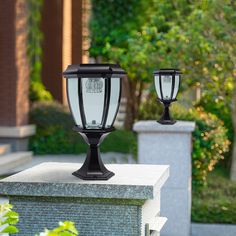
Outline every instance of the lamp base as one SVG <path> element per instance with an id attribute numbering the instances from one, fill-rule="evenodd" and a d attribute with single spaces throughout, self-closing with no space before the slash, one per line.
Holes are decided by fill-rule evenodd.
<path id="1" fill-rule="evenodd" d="M 169 108 L 171 104 L 171 102 L 177 101 L 175 100 L 177 99 L 169 101 L 163 100 L 158 100 L 163 103 L 164 107 L 164 110 L 162 115 L 160 119 L 161 120 L 156 121 L 159 123 L 163 125 L 172 125 L 176 123 L 176 121 L 172 119 L 171 114 L 170 116 Z"/>
<path id="2" fill-rule="evenodd" d="M 84 172 L 84 171 L 80 169 L 76 171 L 71 174 L 81 179 L 86 180 L 107 180 L 111 178 L 111 177 L 115 175 L 113 172 L 107 170 L 105 173 L 99 172 Z"/>
<path id="3" fill-rule="evenodd" d="M 176 120 L 161 120 L 157 121 L 157 122 L 163 125 L 172 125 L 176 123 Z"/>
<path id="4" fill-rule="evenodd" d="M 99 146 L 107 135 L 112 131 L 115 130 L 112 128 L 104 130 L 84 130 L 76 128 L 74 130 L 78 131 L 83 138 L 84 140 L 89 146 L 87 153 L 86 159 L 81 168 L 78 170 L 72 173 L 72 175 L 84 180 L 107 180 L 114 176 L 114 173 L 108 170 L 107 170 L 102 161 L 100 154 Z"/>

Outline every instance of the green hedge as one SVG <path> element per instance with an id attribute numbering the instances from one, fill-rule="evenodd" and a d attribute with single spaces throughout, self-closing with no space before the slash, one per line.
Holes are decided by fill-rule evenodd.
<path id="1" fill-rule="evenodd" d="M 30 122 L 37 125 L 37 130 L 36 135 L 30 138 L 29 144 L 30 148 L 34 153 L 39 155 L 48 154 L 76 154 L 85 153 L 87 150 L 87 146 L 79 134 L 72 130 L 74 122 L 70 113 L 67 108 L 58 103 L 54 102 L 36 102 L 32 107 L 30 113 Z M 133 152 L 135 145 L 136 141 L 136 137 L 134 133 L 127 131 L 121 130 L 117 130 L 109 134 L 103 142 L 100 148 L 102 152 L 115 152 L 128 153 Z"/>
<path id="2" fill-rule="evenodd" d="M 225 159 L 223 163 L 225 167 L 230 168 L 231 164 L 232 148 L 233 141 L 234 135 L 234 130 L 232 122 L 231 111 L 230 105 L 231 103 L 229 100 L 221 98 L 221 99 L 216 98 L 209 95 L 205 95 L 204 97 L 203 95 L 199 103 L 200 106 L 204 107 L 205 111 L 214 114 L 218 117 L 223 121 L 225 126 L 227 129 L 227 136 L 231 143 L 230 148 L 230 153 L 229 151 L 227 155 L 224 155 Z"/>
<path id="3" fill-rule="evenodd" d="M 192 164 L 192 173 L 193 185 L 196 187 L 201 187 L 207 184 L 206 179 L 209 172 L 213 170 L 214 166 L 222 159 L 224 159 L 224 155 L 229 151 L 230 140 L 229 142 L 227 135 L 227 130 L 225 127 L 223 122 L 214 115 L 210 113 L 206 113 L 202 107 L 193 108 L 188 110 L 177 104 L 172 105 L 171 109 L 171 113 L 175 119 L 180 120 L 196 121 L 196 127 L 193 133 L 193 141 Z M 154 97 L 150 97 L 147 101 L 143 103 L 140 112 L 140 119 L 157 119 L 160 117 L 160 113 L 162 109 L 158 103 L 154 101 Z"/>
<path id="4" fill-rule="evenodd" d="M 225 174 L 225 170 L 220 169 L 216 168 L 207 178 L 208 187 L 203 189 L 200 191 L 193 191 L 192 206 L 192 221 L 196 222 L 207 223 L 221 223 L 236 224 L 236 197 L 235 199 L 236 193 L 236 183 L 229 180 L 227 175 Z"/>

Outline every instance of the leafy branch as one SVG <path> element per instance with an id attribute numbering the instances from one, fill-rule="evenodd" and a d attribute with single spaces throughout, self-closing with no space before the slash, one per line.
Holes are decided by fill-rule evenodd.
<path id="1" fill-rule="evenodd" d="M 0 234 L 5 233 L 14 234 L 18 232 L 18 230 L 16 226 L 14 226 L 18 223 L 19 219 L 19 214 L 13 211 L 12 210 L 13 206 L 12 205 L 8 203 L 3 203 L 5 204 L 0 204 Z"/>
<path id="2" fill-rule="evenodd" d="M 80 234 L 78 232 L 74 225 L 74 223 L 69 221 L 64 221 L 66 222 L 59 222 L 59 227 L 56 228 L 52 230 L 45 229 L 45 231 L 35 236 L 76 236 Z"/>

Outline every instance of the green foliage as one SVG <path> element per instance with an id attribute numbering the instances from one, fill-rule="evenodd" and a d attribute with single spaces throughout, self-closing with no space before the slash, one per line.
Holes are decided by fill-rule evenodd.
<path id="1" fill-rule="evenodd" d="M 223 170 L 217 168 L 211 173 L 210 173 L 207 179 L 208 187 L 201 190 L 193 191 L 192 206 L 192 221 L 196 222 L 207 223 L 219 223 L 232 224 L 236 224 L 236 197 L 235 199 L 236 193 L 236 184 L 228 179 Z"/>
<path id="2" fill-rule="evenodd" d="M 0 204 L 0 234 L 5 233 L 14 234 L 18 232 L 18 230 L 16 226 L 14 226 L 18 223 L 19 219 L 19 214 L 13 211 L 12 210 L 12 205 L 7 203 L 3 203 L 5 204 Z"/>
<path id="3" fill-rule="evenodd" d="M 137 78 L 150 81 L 151 78 L 147 76 L 147 70 L 148 62 L 150 59 L 150 55 L 153 50 L 150 42 L 153 36 L 156 32 L 155 30 L 149 29 L 147 31 L 143 30 L 143 24 L 149 17 L 151 10 L 152 1 L 121 0 L 113 1 L 109 0 L 99 1 L 94 0 L 92 6 L 92 18 L 90 22 L 91 36 L 91 42 L 90 55 L 95 57 L 100 56 L 103 60 L 107 60 L 119 63 L 127 72 L 130 79 L 135 80 Z"/>
<path id="4" fill-rule="evenodd" d="M 111 1 L 113 0 L 99 1 L 95 1 L 92 8 L 93 16 L 90 29 L 92 34 L 91 47 L 90 51 L 92 56 L 101 56 L 103 60 L 107 60 L 117 62 L 127 71 L 129 80 L 128 89 L 131 113 L 133 113 L 132 121 L 138 117 L 137 110 L 140 104 L 140 99 L 143 90 L 147 87 L 146 82 L 150 82 L 153 77 L 151 72 L 156 68 L 178 67 L 184 72 L 184 78 L 180 89 L 184 90 L 192 88 L 196 85 L 200 86 L 203 95 L 203 99 L 207 98 L 213 106 L 212 110 L 218 109 L 218 105 L 214 101 L 224 101 L 228 110 L 224 121 L 229 120 L 228 114 L 231 114 L 231 107 L 232 95 L 236 73 L 235 67 L 236 43 L 236 5 L 234 1 L 226 0 L 193 1 L 183 0 L 174 0 L 166 1 L 162 0 L 136 1 L 129 1 L 129 3 L 125 0 Z M 131 117 L 129 113 L 127 117 Z"/>
<path id="5" fill-rule="evenodd" d="M 78 154 L 87 152 L 87 146 L 79 134 L 72 130 L 74 123 L 72 117 L 67 108 L 58 103 L 54 102 L 39 102 L 34 104 L 31 110 L 30 115 L 30 122 L 37 125 L 37 130 L 36 135 L 30 138 L 30 150 L 34 151 L 35 154 L 60 154 L 64 153 L 71 154 Z M 111 133 L 103 142 L 101 146 L 101 152 L 119 152 L 128 153 L 132 152 L 133 146 L 136 141 L 136 137 L 132 132 L 120 130 Z"/>
<path id="6" fill-rule="evenodd" d="M 234 135 L 234 131 L 231 116 L 230 103 L 228 103 L 223 99 L 222 99 L 215 98 L 215 100 L 211 99 L 213 98 L 209 96 L 203 96 L 198 104 L 198 106 L 203 106 L 205 111 L 216 115 L 218 117 L 223 121 L 225 126 L 227 129 L 227 136 L 230 142 L 231 142 L 230 147 L 232 146 Z M 225 159 L 223 163 L 227 168 L 229 167 L 231 160 L 231 147 L 229 152 L 224 154 Z"/>
<path id="7" fill-rule="evenodd" d="M 227 130 L 224 126 L 224 123 L 220 120 L 214 115 L 210 113 L 206 113 L 202 108 L 199 107 L 194 110 L 190 110 L 189 114 L 190 116 L 187 115 L 185 119 L 182 115 L 182 119 L 189 120 L 195 120 L 196 124 L 196 128 L 193 134 L 193 147 L 192 160 L 193 168 L 192 172 L 193 180 L 193 185 L 197 186 L 201 186 L 207 183 L 206 179 L 208 172 L 212 171 L 214 167 L 220 160 L 224 159 L 224 153 L 229 152 L 229 146 L 230 142 L 227 137 Z M 176 118 L 181 119 L 181 113 L 179 118 L 178 118 L 176 113 Z"/>
<path id="8" fill-rule="evenodd" d="M 220 160 L 224 159 L 224 154 L 229 151 L 229 146 L 230 142 L 227 136 L 227 130 L 225 127 L 223 122 L 214 115 L 210 113 L 206 113 L 202 107 L 198 107 L 193 109 L 188 110 L 176 104 L 171 107 L 171 113 L 175 119 L 179 120 L 196 121 L 196 127 L 193 133 L 193 141 L 192 164 L 192 179 L 194 187 L 201 187 L 207 184 L 206 179 L 208 174 Z M 141 111 L 141 119 L 157 119 L 160 115 L 160 106 L 152 99 L 155 97 L 149 97 L 146 102 L 142 104 Z"/>
<path id="9" fill-rule="evenodd" d="M 90 21 L 91 37 L 91 42 L 90 55 L 94 57 L 102 56 L 104 60 L 109 60 L 110 56 L 108 54 L 110 48 L 107 48 L 107 44 L 120 47 L 125 47 L 130 36 L 130 32 L 134 30 L 140 29 L 143 23 L 149 15 L 150 4 L 149 1 L 123 0 L 104 0 L 102 1 L 92 0 L 92 16 Z"/>
<path id="10" fill-rule="evenodd" d="M 19 220 L 19 216 L 17 212 L 12 211 L 13 206 L 12 205 L 8 203 L 3 203 L 5 204 L 0 204 L 0 235 L 5 233 L 10 234 L 14 234 L 19 232 L 19 231 L 15 225 L 17 224 Z M 59 222 L 59 227 L 56 228 L 52 230 L 45 229 L 45 231 L 44 232 L 39 234 L 38 236 L 75 236 L 79 235 L 79 233 L 75 227 L 74 223 L 69 221 L 64 221 L 66 222 Z"/>
<path id="11" fill-rule="evenodd" d="M 59 227 L 56 228 L 52 230 L 45 229 L 45 231 L 35 236 L 74 236 L 79 235 L 79 233 L 76 228 L 73 222 L 67 221 L 63 222 L 59 222 Z"/>
<path id="12" fill-rule="evenodd" d="M 235 46 L 235 25 L 236 21 L 235 6 L 231 1 L 219 0 L 208 1 L 208 4 L 203 6 L 200 2 L 193 1 L 191 2 L 182 0 L 176 1 L 173 0 L 168 2 L 160 1 L 154 5 L 159 9 L 157 13 L 153 17 L 147 28 L 156 27 L 157 34 L 155 42 L 156 46 L 156 55 L 158 55 L 154 61 L 159 67 L 175 67 L 180 68 L 184 73 L 184 78 L 183 82 L 184 88 L 200 82 L 203 94 L 210 94 L 214 99 L 220 96 L 224 97 L 228 95 L 232 92 L 232 80 L 234 72 Z M 166 22 L 160 25 L 160 18 L 164 18 Z M 163 24 L 165 26 L 163 31 Z"/>
<path id="13" fill-rule="evenodd" d="M 30 0 L 26 3 L 28 3 L 29 12 L 28 23 L 29 27 L 28 28 L 28 54 L 30 66 L 30 100 L 33 101 L 52 100 L 52 97 L 49 91 L 47 91 L 42 83 L 41 79 L 42 59 L 42 43 L 43 35 L 40 29 L 41 15 L 41 11 L 43 3 L 43 0 Z"/>
<path id="14" fill-rule="evenodd" d="M 92 17 L 90 25 L 91 37 L 91 42 L 90 55 L 95 57 L 101 61 L 105 61 L 114 62 L 119 64 L 128 72 L 127 90 L 128 104 L 125 126 L 131 130 L 133 121 L 137 118 L 139 105 L 141 100 L 143 89 L 148 81 L 152 78 L 150 73 L 152 66 L 149 62 L 152 51 L 152 45 L 149 41 L 155 32 L 151 30 L 143 31 L 144 37 L 141 37 L 143 24 L 149 19 L 152 8 L 152 1 L 121 0 L 113 1 L 112 0 L 98 1 L 94 0 L 92 6 Z"/>

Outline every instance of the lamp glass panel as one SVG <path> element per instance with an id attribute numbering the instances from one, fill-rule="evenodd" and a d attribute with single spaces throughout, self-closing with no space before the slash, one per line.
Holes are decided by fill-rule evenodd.
<path id="1" fill-rule="evenodd" d="M 86 122 L 86 128 L 89 129 L 97 129 L 101 128 L 101 124 L 104 107 L 105 89 L 105 79 L 103 78 L 82 78 L 82 93 L 84 110 Z"/>
<path id="2" fill-rule="evenodd" d="M 78 87 L 78 78 L 70 78 L 72 79 L 67 79 L 67 95 L 70 109 L 73 116 L 74 120 L 76 124 L 76 125 L 81 126 L 82 124 L 79 105 Z"/>
<path id="3" fill-rule="evenodd" d="M 172 83 L 172 75 L 161 75 L 161 84 L 162 88 L 163 100 L 169 100 L 171 99 Z"/>
<path id="4" fill-rule="evenodd" d="M 154 80 L 155 88 L 159 99 L 162 99 L 161 95 L 160 86 L 160 76 L 159 75 L 155 75 Z"/>
<path id="5" fill-rule="evenodd" d="M 107 128 L 112 126 L 113 125 L 113 121 L 115 118 L 116 112 L 119 105 L 120 90 L 120 86 L 121 80 L 120 78 L 112 78 L 111 81 L 111 87 L 110 100 L 108 114 L 107 118 L 106 125 Z"/>
<path id="6" fill-rule="evenodd" d="M 173 98 L 171 99 L 175 99 L 177 95 L 179 89 L 180 77 L 179 75 L 175 75 L 175 82 L 174 87 Z"/>

